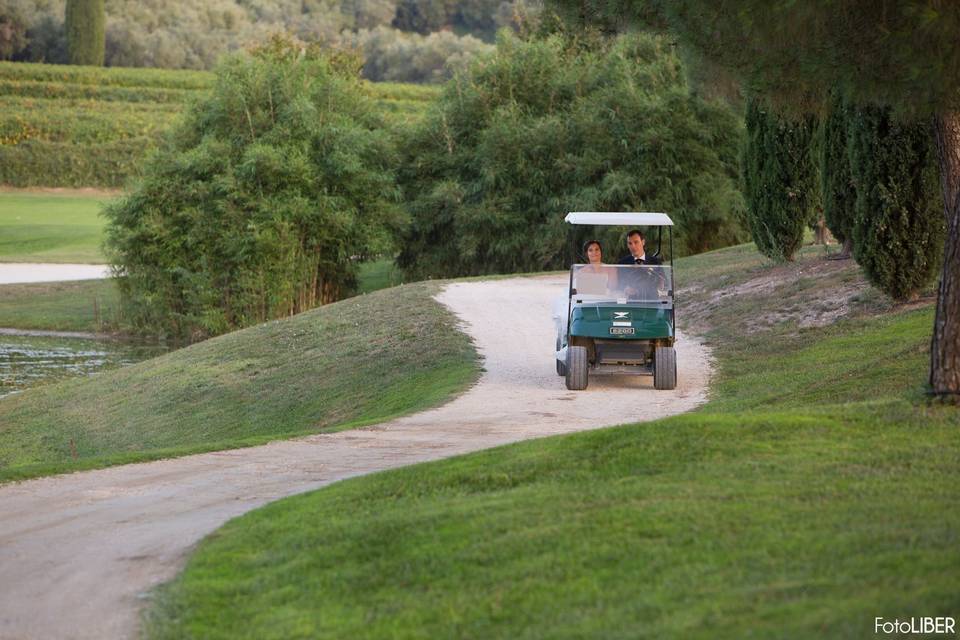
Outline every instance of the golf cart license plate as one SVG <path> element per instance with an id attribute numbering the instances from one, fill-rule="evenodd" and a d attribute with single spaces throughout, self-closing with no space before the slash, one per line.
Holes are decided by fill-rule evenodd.
<path id="1" fill-rule="evenodd" d="M 611 327 L 608 332 L 612 335 L 635 335 L 635 327 Z"/>

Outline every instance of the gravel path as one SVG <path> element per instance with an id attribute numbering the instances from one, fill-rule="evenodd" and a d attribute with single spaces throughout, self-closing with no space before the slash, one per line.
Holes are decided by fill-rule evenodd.
<path id="1" fill-rule="evenodd" d="M 569 392 L 554 371 L 551 301 L 564 290 L 565 278 L 547 277 L 451 284 L 437 297 L 460 317 L 485 360 L 485 374 L 471 390 L 443 407 L 371 427 L 242 449 L 35 480 L 0 487 L 0 638 L 135 638 L 140 612 L 152 587 L 175 576 L 195 543 L 231 518 L 283 496 L 313 489 L 345 478 L 526 439 L 661 417 L 686 411 L 704 402 L 710 369 L 707 349 L 691 338 L 678 339 L 679 387 L 673 392 L 654 392 L 650 377 L 594 377 L 587 392 Z"/>
<path id="2" fill-rule="evenodd" d="M 33 263 L 0 263 L 0 284 L 48 282 L 99 279 L 110 277 L 109 265 L 72 264 Z"/>

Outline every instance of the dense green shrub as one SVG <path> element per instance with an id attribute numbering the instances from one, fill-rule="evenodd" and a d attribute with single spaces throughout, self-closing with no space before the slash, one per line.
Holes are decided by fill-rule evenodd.
<path id="1" fill-rule="evenodd" d="M 458 275 L 539 270 L 565 267 L 588 229 L 569 230 L 563 215 L 570 210 L 665 210 L 675 218 L 680 252 L 695 252 L 735 242 L 740 238 L 736 218 L 742 201 L 735 187 L 740 130 L 738 119 L 727 107 L 703 102 L 689 93 L 679 61 L 666 41 L 647 35 L 618 38 L 602 50 L 589 50 L 559 36 L 528 42 L 502 33 L 495 56 L 474 61 L 467 73 L 457 75 L 447 86 L 435 109 L 405 142 L 406 156 L 401 173 L 412 221 L 404 237 L 399 263 L 411 275 Z M 597 231 L 606 241 L 608 261 L 625 251 L 622 237 Z"/>
<path id="2" fill-rule="evenodd" d="M 65 17 L 65 26 L 69 59 L 70 64 L 99 66 L 103 65 L 105 52 L 105 11 L 104 0 L 66 0 Z"/>
<path id="3" fill-rule="evenodd" d="M 913 298 L 932 281 L 941 264 L 945 227 L 935 148 L 928 122 L 900 122 L 886 109 L 875 107 L 861 107 L 852 112 L 850 131 L 850 167 L 856 190 L 855 218 L 852 231 L 854 256 L 871 282 L 894 299 L 903 300 Z"/>
<path id="4" fill-rule="evenodd" d="M 820 174 L 824 216 L 827 226 L 835 238 L 844 245 L 844 251 L 849 252 L 852 246 L 852 231 L 855 214 L 856 191 L 851 174 L 848 148 L 849 108 L 839 94 L 834 94 L 831 99 L 829 110 L 821 124 L 820 165 Z"/>
<path id="5" fill-rule="evenodd" d="M 396 191 L 391 171 L 397 160 L 370 102 L 364 97 L 358 75 L 359 61 L 302 50 L 293 42 L 278 40 L 255 54 L 229 57 L 219 68 L 211 95 L 195 103 L 165 146 L 148 162 L 142 181 L 128 197 L 108 208 L 107 244 L 119 281 L 125 318 L 139 329 L 197 338 L 291 314 L 340 298 L 355 284 L 356 258 L 384 248 L 396 213 Z"/>
<path id="6" fill-rule="evenodd" d="M 817 173 L 811 149 L 815 127 L 810 119 L 793 120 L 782 118 L 755 99 L 751 99 L 748 104 L 746 118 L 747 133 L 742 158 L 744 193 L 746 200 L 746 219 L 753 239 L 761 253 L 775 260 L 791 260 L 802 244 L 804 231 L 814 218 L 817 199 Z"/>

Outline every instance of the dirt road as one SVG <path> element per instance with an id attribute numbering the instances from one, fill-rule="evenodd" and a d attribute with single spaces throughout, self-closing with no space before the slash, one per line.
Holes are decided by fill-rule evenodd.
<path id="1" fill-rule="evenodd" d="M 193 545 L 227 520 L 270 501 L 353 476 L 472 451 L 514 441 L 666 416 L 689 410 L 704 401 L 709 372 L 708 353 L 698 342 L 681 337 L 678 342 L 679 388 L 671 392 L 655 392 L 648 377 L 594 378 L 586 392 L 569 392 L 555 372 L 553 360 L 554 332 L 551 316 L 552 300 L 563 291 L 564 278 L 550 277 L 453 284 L 437 297 L 460 317 L 485 360 L 483 378 L 471 390 L 443 407 L 372 427 L 250 448 L 49 478 L 0 487 L 0 638 L 128 638 L 136 636 L 140 612 L 152 587 L 175 576 Z"/>

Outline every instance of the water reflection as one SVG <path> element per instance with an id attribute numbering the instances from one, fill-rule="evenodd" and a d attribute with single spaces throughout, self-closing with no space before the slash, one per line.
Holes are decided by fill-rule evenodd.
<path id="1" fill-rule="evenodd" d="M 81 376 L 94 374 L 104 370 L 134 363 L 160 355 L 170 349 L 164 346 L 135 344 L 112 340 L 56 336 L 38 336 L 0 335 L 0 398 L 40 384 Z"/>

